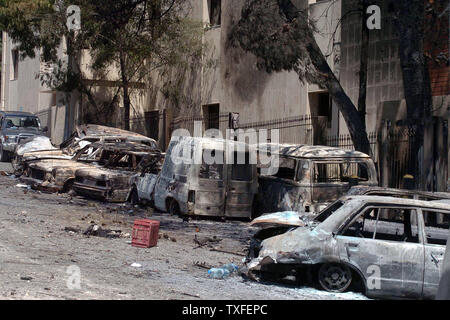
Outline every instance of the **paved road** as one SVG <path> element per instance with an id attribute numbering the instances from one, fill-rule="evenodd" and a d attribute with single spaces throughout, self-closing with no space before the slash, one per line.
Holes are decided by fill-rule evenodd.
<path id="1" fill-rule="evenodd" d="M 197 260 L 216 267 L 231 262 L 239 264 L 242 256 L 212 251 L 207 247 L 197 248 L 193 240 L 195 235 L 202 237 L 215 235 L 222 239 L 217 245 L 222 249 L 238 252 L 245 249 L 254 230 L 242 222 L 230 222 L 198 221 L 184 222 L 180 219 L 146 209 L 105 204 L 67 195 L 46 194 L 17 187 L 18 181 L 8 176 L 0 175 L 0 284 L 0 299 L 226 299 L 366 299 L 358 293 L 332 294 L 308 288 L 295 288 L 244 281 L 241 277 L 234 276 L 224 280 L 216 280 L 207 278 L 207 270 L 193 265 Z M 161 238 L 156 248 L 142 249 L 131 247 L 129 237 L 113 239 L 91 236 L 65 231 L 66 226 L 84 230 L 92 223 L 101 224 L 104 228 L 119 229 L 124 233 L 131 233 L 132 224 L 136 217 L 150 217 L 161 221 L 160 234 L 167 236 Z M 0 170 L 11 172 L 10 164 L 0 163 Z M 133 263 L 141 264 L 141 268 L 131 267 Z"/>

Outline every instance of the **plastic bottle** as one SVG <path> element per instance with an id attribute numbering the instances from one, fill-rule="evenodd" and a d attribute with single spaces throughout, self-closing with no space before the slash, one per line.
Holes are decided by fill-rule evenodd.
<path id="1" fill-rule="evenodd" d="M 227 269 L 223 268 L 213 268 L 208 270 L 208 274 L 210 278 L 217 279 L 223 279 L 229 276 L 230 274 L 230 273 Z"/>
<path id="2" fill-rule="evenodd" d="M 237 265 L 230 263 L 232 264 L 227 264 L 222 267 L 223 268 L 229 271 L 230 274 L 238 271 L 238 269 L 239 269 Z"/>

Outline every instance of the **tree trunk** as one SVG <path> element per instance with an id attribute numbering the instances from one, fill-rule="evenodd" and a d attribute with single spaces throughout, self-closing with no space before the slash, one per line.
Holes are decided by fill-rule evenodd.
<path id="1" fill-rule="evenodd" d="M 431 86 L 428 73 L 427 62 L 424 55 L 424 18 L 425 2 L 422 0 L 396 0 L 392 2 L 395 12 L 395 24 L 399 41 L 399 54 L 403 77 L 404 92 L 407 108 L 407 118 L 405 124 L 409 127 L 410 135 L 410 155 L 408 163 L 408 170 L 414 177 L 416 188 L 420 188 L 422 178 L 420 165 L 424 144 L 424 130 L 426 118 L 430 116 L 431 108 Z"/>
<path id="2" fill-rule="evenodd" d="M 372 156 L 370 145 L 365 127 L 355 106 L 342 87 L 339 81 L 334 74 L 319 47 L 311 30 L 309 30 L 307 37 L 307 49 L 313 64 L 320 74 L 320 83 L 324 85 L 327 88 L 330 95 L 342 114 L 346 123 L 356 150 Z"/>
<path id="3" fill-rule="evenodd" d="M 122 83 L 123 89 L 123 93 L 124 115 L 124 129 L 126 130 L 130 130 L 130 116 L 131 104 L 129 96 L 129 83 L 128 79 L 126 75 L 126 67 L 125 54 L 122 50 L 120 53 L 120 64 Z"/>
<path id="4" fill-rule="evenodd" d="M 360 59 L 359 82 L 359 87 L 358 110 L 359 114 L 365 130 L 366 132 L 366 108 L 367 86 L 367 75 L 369 47 L 369 29 L 367 28 L 366 15 L 366 11 L 368 6 L 365 0 L 360 0 L 360 5 L 362 9 L 361 18 L 361 48 Z"/>

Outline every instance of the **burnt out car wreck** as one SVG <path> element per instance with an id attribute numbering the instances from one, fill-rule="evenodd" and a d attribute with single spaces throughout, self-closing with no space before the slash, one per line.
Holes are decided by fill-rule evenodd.
<path id="1" fill-rule="evenodd" d="M 97 125 L 88 125 L 77 126 L 71 136 L 56 148 L 47 137 L 36 137 L 23 141 L 17 146 L 11 163 L 17 176 L 21 175 L 28 163 L 26 162 L 47 159 L 56 159 L 71 160 L 76 154 L 76 153 L 91 143 L 100 142 L 122 142 L 127 141 L 147 145 L 153 148 L 157 148 L 155 140 L 136 133 L 115 128 Z"/>
<path id="2" fill-rule="evenodd" d="M 260 144 L 258 148 L 258 154 L 270 153 L 279 157 L 278 169 L 276 173 L 271 175 L 260 175 L 259 179 L 258 206 L 257 211 L 262 214 L 286 211 L 293 211 L 301 213 L 317 213 L 330 203 L 345 195 L 354 185 L 371 186 L 378 186 L 377 174 L 373 160 L 366 154 L 359 152 L 324 146 L 295 145 L 279 144 Z M 263 161 L 259 160 L 258 169 L 264 168 Z"/>
<path id="3" fill-rule="evenodd" d="M 244 271 L 253 280 L 293 281 L 297 284 L 307 283 L 332 292 L 343 292 L 350 289 L 358 290 L 370 297 L 385 298 L 418 298 L 433 299 L 437 292 L 450 222 L 450 206 L 448 200 L 429 201 L 377 196 L 348 196 L 336 201 L 314 218 L 304 220 L 300 223 L 291 220 L 291 225 L 278 235 L 271 236 L 261 242 L 253 243 L 253 253 L 249 258 Z"/>
<path id="4" fill-rule="evenodd" d="M 80 168 L 75 171 L 75 180 L 73 184 L 73 190 L 80 195 L 109 202 L 117 202 L 136 201 L 135 189 L 133 188 L 136 177 L 147 171 L 156 172 L 159 170 L 161 161 L 163 155 L 159 149 L 145 145 L 128 142 L 122 142 L 118 143 L 107 143 L 102 146 L 105 162 L 104 166 Z"/>

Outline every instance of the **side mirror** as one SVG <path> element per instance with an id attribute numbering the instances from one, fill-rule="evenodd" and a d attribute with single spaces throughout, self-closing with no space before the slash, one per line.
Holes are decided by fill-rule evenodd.
<path id="1" fill-rule="evenodd" d="M 49 132 L 48 131 L 48 126 L 47 126 L 45 127 L 44 127 L 42 131 L 45 133 Z"/>

